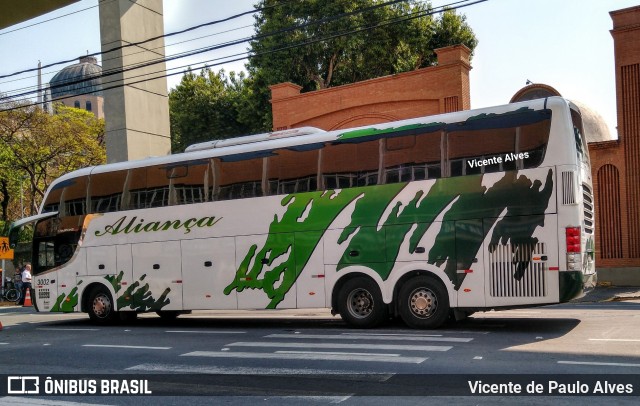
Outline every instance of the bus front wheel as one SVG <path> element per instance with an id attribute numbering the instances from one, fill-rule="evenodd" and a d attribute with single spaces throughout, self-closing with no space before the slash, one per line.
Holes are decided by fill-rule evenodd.
<path id="1" fill-rule="evenodd" d="M 357 277 L 346 282 L 339 291 L 337 307 L 340 315 L 346 322 L 355 327 L 362 328 L 369 328 L 374 327 L 382 322 L 388 314 L 387 307 L 383 300 L 377 284 L 372 279 L 364 277 Z"/>
<path id="2" fill-rule="evenodd" d="M 404 283 L 400 289 L 398 296 L 398 311 L 403 321 L 410 327 L 423 329 L 436 328 L 440 326 L 447 320 L 449 313 L 449 303 L 447 290 L 441 283 L 432 277 L 424 276 L 417 276 Z"/>
<path id="3" fill-rule="evenodd" d="M 106 324 L 110 323 L 115 319 L 116 313 L 113 300 L 108 290 L 103 287 L 97 287 L 90 294 L 88 305 L 88 313 L 91 321 L 98 324 Z"/>

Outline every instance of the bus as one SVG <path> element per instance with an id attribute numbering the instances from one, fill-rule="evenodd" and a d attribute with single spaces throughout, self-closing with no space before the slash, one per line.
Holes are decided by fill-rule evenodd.
<path id="1" fill-rule="evenodd" d="M 37 215 L 13 223 L 11 239 L 22 226 L 33 222 L 34 303 L 39 312 L 86 312 L 95 323 L 106 323 L 150 311 L 169 318 L 195 310 L 327 308 L 355 327 L 370 328 L 397 316 L 412 328 L 436 328 L 451 318 L 461 319 L 474 312 L 561 303 L 578 297 L 595 285 L 593 189 L 588 151 L 579 109 L 567 99 L 553 97 L 525 102 L 332 131 L 307 127 L 195 144 L 178 154 L 84 168 L 62 176 L 49 186 Z"/>

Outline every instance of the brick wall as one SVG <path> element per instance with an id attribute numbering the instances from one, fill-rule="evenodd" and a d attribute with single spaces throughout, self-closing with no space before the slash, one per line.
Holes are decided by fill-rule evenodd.
<path id="1" fill-rule="evenodd" d="M 597 268 L 616 268 L 616 272 L 632 275 L 634 280 L 640 281 L 640 79 L 640 6 L 610 12 L 613 23 L 612 37 L 614 41 L 618 128 L 619 140 L 595 143 L 590 144 L 590 149 L 598 225 L 596 236 Z"/>
<path id="2" fill-rule="evenodd" d="M 301 87 L 291 83 L 284 83 L 271 86 L 272 98 L 273 123 L 274 131 L 305 126 L 312 126 L 327 130 L 347 128 L 462 110 L 470 108 L 469 73 L 471 66 L 469 61 L 470 50 L 462 44 L 435 50 L 438 58 L 438 65 L 409 72 L 301 94 Z"/>

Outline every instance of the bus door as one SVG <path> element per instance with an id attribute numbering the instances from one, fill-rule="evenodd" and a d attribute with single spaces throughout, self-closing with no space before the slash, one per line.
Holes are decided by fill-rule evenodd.
<path id="1" fill-rule="evenodd" d="M 180 241 L 166 241 L 164 242 L 142 243 L 132 245 L 133 284 L 138 284 L 133 293 L 133 306 L 141 311 L 176 310 L 183 310 L 183 287 L 180 248 Z"/>
<path id="2" fill-rule="evenodd" d="M 233 278 L 236 272 L 235 263 L 235 240 L 232 236 L 224 238 L 214 238 L 190 240 L 181 240 L 184 298 L 184 308 L 189 310 L 202 309 L 238 309 L 237 294 L 235 290 L 231 291 L 228 295 L 224 295 L 224 290 Z"/>
<path id="3" fill-rule="evenodd" d="M 495 219 L 485 219 L 485 229 L 489 232 L 485 247 L 486 256 L 485 261 L 485 291 L 487 299 L 486 306 L 493 307 L 556 302 L 558 295 L 558 262 L 557 231 L 557 214 L 537 215 L 504 217 L 496 222 Z M 500 233 L 503 237 L 492 239 L 492 234 L 497 227 L 501 227 Z"/>
<path id="4" fill-rule="evenodd" d="M 325 286 L 326 276 L 324 270 L 324 247 L 321 239 L 323 232 L 321 231 L 295 232 L 296 256 L 296 273 L 299 275 L 296 283 L 297 301 L 297 307 L 302 308 L 320 308 L 330 306 L 326 301 Z"/>
<path id="5" fill-rule="evenodd" d="M 485 237 L 483 230 L 483 221 L 479 219 L 455 221 L 456 249 L 456 268 L 458 291 L 458 307 L 485 307 L 485 294 L 484 290 L 485 276 L 483 244 Z"/>

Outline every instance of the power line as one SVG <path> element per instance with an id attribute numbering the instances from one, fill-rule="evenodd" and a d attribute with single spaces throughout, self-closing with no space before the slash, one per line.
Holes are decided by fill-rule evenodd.
<path id="1" fill-rule="evenodd" d="M 183 58 L 196 55 L 255 40 L 266 38 L 295 30 L 329 22 L 380 8 L 407 1 L 408 0 L 393 0 L 383 3 L 381 3 L 359 9 L 330 16 L 300 24 L 291 26 L 272 32 L 264 33 L 231 41 L 177 54 L 169 57 L 159 58 L 141 63 L 137 64 L 132 64 L 125 67 L 104 71 L 99 75 L 88 76 L 78 80 L 74 81 L 57 84 L 50 84 L 50 90 L 71 85 L 78 84 L 97 78 L 102 78 L 127 72 L 135 69 L 139 69 L 161 63 L 164 63 Z M 451 6 L 469 1 L 471 0 L 461 0 L 437 7 L 443 11 Z M 16 94 L 14 94 L 10 97 L 23 97 L 38 92 L 34 90 Z M 0 98 L 0 100 L 10 98 L 8 97 Z M 191 30 L 192 27 L 182 31 Z M 259 10 L 264 10 L 268 7 L 266 7 Z M 248 12 L 240 14 L 247 14 Z"/>
<path id="2" fill-rule="evenodd" d="M 393 19 L 373 26 L 364 27 L 331 35 L 326 37 L 303 41 L 295 44 L 292 44 L 251 55 L 248 52 L 202 62 L 200 63 L 206 63 L 221 59 L 238 56 L 237 58 L 214 64 L 201 66 L 201 70 L 227 63 L 244 60 L 248 58 L 267 55 L 290 49 L 306 46 L 319 42 L 325 41 L 339 37 L 369 30 L 392 24 L 395 24 L 426 16 L 440 13 L 448 9 L 457 9 L 466 7 L 487 1 L 489 0 L 477 0 L 467 4 L 469 0 L 462 0 L 439 7 L 443 10 L 437 10 L 426 11 L 419 14 Z M 109 90 L 132 85 L 176 75 L 184 73 L 182 72 L 174 72 L 176 73 L 165 74 L 132 82 L 119 84 L 108 87 L 103 86 L 103 90 Z M 21 108 L 37 106 L 40 103 L 33 103 L 5 109 L 2 111 L 8 111 Z M 135 77 L 147 76 L 167 71 L 162 70 L 156 72 L 143 74 Z M 81 93 L 74 94 L 77 96 L 94 93 L 93 90 Z M 452 4 L 458 4 L 460 3 L 467 3 L 454 7 L 448 7 Z M 64 99 L 67 97 L 61 97 L 50 101 L 53 102 Z M 119 82 L 124 80 L 117 79 L 106 84 Z M 0 97 L 0 101 L 9 99 L 11 97 Z M 173 68 L 170 70 L 187 68 L 188 66 Z M 88 79 L 78 81 L 78 83 L 87 81 Z"/>
<path id="3" fill-rule="evenodd" d="M 212 21 L 194 26 L 178 31 L 153 37 L 137 42 L 119 46 L 113 48 L 103 52 L 97 52 L 86 55 L 88 56 L 97 56 L 111 52 L 117 51 L 128 47 L 139 46 L 146 43 L 160 39 L 169 37 L 181 34 L 209 26 L 222 23 L 248 15 L 267 10 L 296 0 L 292 0 L 285 3 L 265 7 L 247 11 L 221 19 Z M 26 73 L 37 71 L 39 68 L 31 68 L 9 74 L 0 75 L 0 79 L 2 79 Z M 76 58 L 73 58 L 44 65 L 42 68 L 47 68 L 62 64 L 66 64 L 75 61 Z M 398 1 L 408 1 L 406 0 L 395 0 Z"/>

